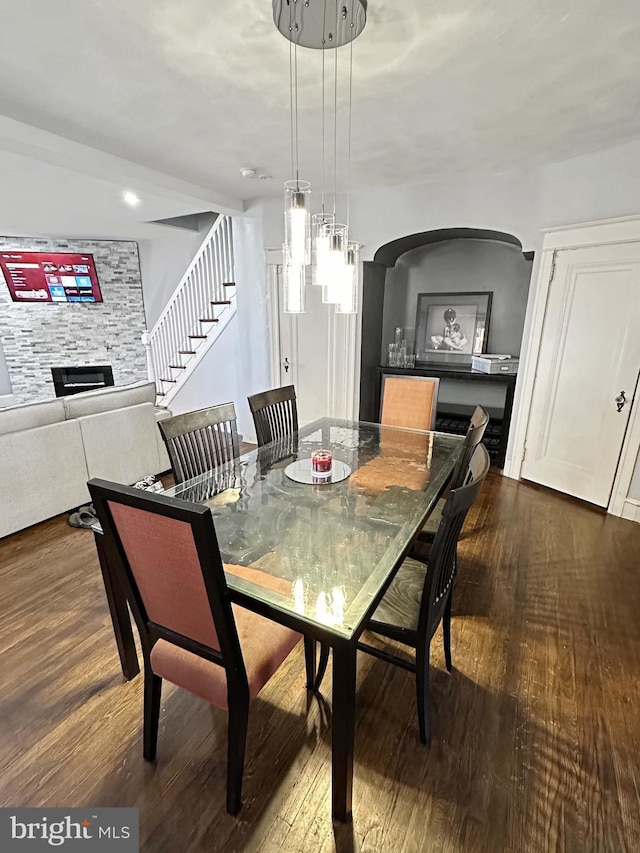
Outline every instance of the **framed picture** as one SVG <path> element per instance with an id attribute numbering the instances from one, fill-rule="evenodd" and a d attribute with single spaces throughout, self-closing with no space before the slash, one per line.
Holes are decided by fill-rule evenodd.
<path id="1" fill-rule="evenodd" d="M 486 352 L 487 348 L 492 292 L 457 292 L 453 293 L 418 293 L 415 346 L 416 362 L 434 362 L 454 364 L 471 364 L 472 355 Z"/>

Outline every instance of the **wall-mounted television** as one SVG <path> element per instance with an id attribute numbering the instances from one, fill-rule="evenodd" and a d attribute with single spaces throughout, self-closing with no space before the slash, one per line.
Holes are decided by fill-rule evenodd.
<path id="1" fill-rule="evenodd" d="M 95 303 L 103 301 L 96 271 L 93 255 L 85 254 L 38 252 L 6 251 L 0 253 L 0 265 L 13 302 L 68 303 L 74 302 Z"/>

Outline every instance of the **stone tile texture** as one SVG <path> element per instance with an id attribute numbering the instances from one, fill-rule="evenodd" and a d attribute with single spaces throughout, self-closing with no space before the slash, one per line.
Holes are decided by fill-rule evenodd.
<path id="1" fill-rule="evenodd" d="M 147 378 L 146 358 L 141 336 L 146 323 L 137 243 L 126 241 L 106 241 L 13 237 L 0 237 L 0 250 L 20 249 L 26 251 L 89 253 L 93 255 L 104 302 L 95 304 L 79 303 L 14 303 L 0 273 L 0 338 L 5 355 L 15 403 L 25 403 L 54 397 L 51 367 L 111 365 L 116 386 Z"/>

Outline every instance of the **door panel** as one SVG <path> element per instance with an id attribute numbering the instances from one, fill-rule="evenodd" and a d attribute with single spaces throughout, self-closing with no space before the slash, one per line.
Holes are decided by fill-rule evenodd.
<path id="1" fill-rule="evenodd" d="M 329 376 L 328 354 L 329 340 L 328 306 L 322 304 L 322 287 L 307 284 L 305 288 L 306 311 L 302 314 L 286 314 L 280 309 L 280 380 L 282 385 L 295 384 L 298 413 L 300 425 L 304 425 L 327 415 L 329 411 L 328 398 Z M 281 267 L 278 273 L 278 287 L 281 288 Z"/>
<path id="2" fill-rule="evenodd" d="M 635 243 L 561 251 L 557 256 L 555 273 L 549 289 L 522 472 L 523 477 L 603 506 L 608 504 L 636 386 L 640 361 L 640 248 Z M 618 413 L 615 399 L 621 390 L 625 392 L 628 403 Z"/>

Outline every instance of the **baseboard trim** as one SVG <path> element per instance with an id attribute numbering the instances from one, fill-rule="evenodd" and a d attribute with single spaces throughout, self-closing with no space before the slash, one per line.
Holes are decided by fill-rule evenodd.
<path id="1" fill-rule="evenodd" d="M 635 499 L 627 498 L 623 505 L 621 517 L 630 520 L 640 523 L 640 501 Z"/>

